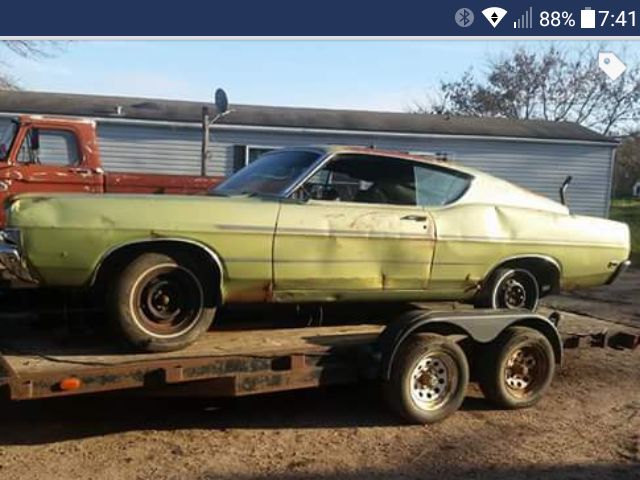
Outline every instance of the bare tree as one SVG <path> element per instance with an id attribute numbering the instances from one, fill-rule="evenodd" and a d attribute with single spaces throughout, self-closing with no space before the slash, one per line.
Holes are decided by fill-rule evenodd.
<path id="1" fill-rule="evenodd" d="M 6 50 L 20 57 L 25 58 L 40 59 L 52 56 L 60 52 L 64 47 L 64 42 L 56 41 L 39 41 L 17 40 L 1 40 L 0 43 Z M 11 90 L 15 90 L 19 89 L 19 82 L 6 70 L 10 70 L 10 63 L 4 60 L 0 61 L 0 89 Z"/>
<path id="2" fill-rule="evenodd" d="M 598 49 L 586 48 L 579 51 L 567 51 L 551 46 L 543 52 L 519 48 L 507 56 L 489 63 L 488 73 L 478 81 L 472 70 L 467 70 L 457 81 L 441 82 L 438 101 L 425 104 L 415 103 L 413 110 L 417 113 L 434 113 L 530 119 L 543 119 L 551 121 L 572 121 L 597 130 L 604 134 L 621 133 L 636 127 L 640 116 L 640 65 L 631 66 L 618 80 L 612 81 L 598 67 Z"/>

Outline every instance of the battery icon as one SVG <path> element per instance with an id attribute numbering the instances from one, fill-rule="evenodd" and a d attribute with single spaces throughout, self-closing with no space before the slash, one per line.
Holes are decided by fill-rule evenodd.
<path id="1" fill-rule="evenodd" d="M 591 7 L 586 7 L 581 11 L 580 20 L 580 28 L 591 29 L 595 28 L 595 20 L 596 22 L 595 10 L 592 10 Z"/>

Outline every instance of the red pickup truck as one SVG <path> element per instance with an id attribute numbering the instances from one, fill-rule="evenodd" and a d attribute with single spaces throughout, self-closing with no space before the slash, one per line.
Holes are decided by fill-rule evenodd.
<path id="1" fill-rule="evenodd" d="M 53 118 L 31 115 L 23 115 L 12 120 L 0 140 L 0 202 L 15 194 L 29 192 L 151 193 L 195 194 L 204 192 L 221 181 L 223 177 L 107 172 L 103 169 L 99 152 L 95 122 L 85 119 Z M 0 207 L 0 225 L 4 225 L 4 211 Z"/>

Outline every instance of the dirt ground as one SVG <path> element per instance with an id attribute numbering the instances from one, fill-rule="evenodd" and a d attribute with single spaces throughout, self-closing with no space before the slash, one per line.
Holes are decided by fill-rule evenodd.
<path id="1" fill-rule="evenodd" d="M 545 399 L 533 409 L 503 412 L 486 403 L 475 386 L 471 387 L 461 411 L 440 424 L 426 427 L 405 425 L 388 411 L 375 385 L 361 385 L 230 400 L 176 399 L 123 396 L 73 398 L 1 405 L 0 414 L 0 479 L 86 478 L 91 479 L 247 479 L 267 477 L 302 478 L 397 478 L 416 479 L 465 477 L 494 479 L 553 478 L 596 479 L 640 479 L 640 353 L 593 349 L 567 350 L 566 361 Z M 560 303 L 569 310 L 586 312 L 592 309 L 599 318 L 622 319 L 630 326 L 640 319 L 640 272 L 635 271 L 618 287 L 629 294 L 596 291 L 584 300 L 585 293 L 551 299 L 550 304 Z M 565 314 L 563 323 L 564 330 L 597 331 L 613 324 L 581 315 Z"/>

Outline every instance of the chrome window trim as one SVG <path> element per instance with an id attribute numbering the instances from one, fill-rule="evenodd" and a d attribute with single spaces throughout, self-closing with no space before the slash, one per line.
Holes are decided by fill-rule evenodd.
<path id="1" fill-rule="evenodd" d="M 292 184 L 281 192 L 281 196 L 284 198 L 288 198 L 303 184 L 316 173 L 333 158 L 337 154 L 334 152 L 329 152 L 319 149 L 306 149 L 306 151 L 317 152 L 320 154 L 319 158 L 304 172 L 294 180 Z"/>
<path id="2" fill-rule="evenodd" d="M 444 205 L 418 205 L 416 200 L 416 205 L 406 205 L 409 207 L 418 207 L 426 209 L 449 206 L 453 205 L 459 201 L 470 191 L 473 184 L 476 179 L 474 175 L 444 166 L 438 165 L 424 164 L 419 161 L 402 158 L 398 156 L 388 155 L 381 155 L 373 151 L 370 153 L 346 150 L 340 151 L 328 152 L 321 150 L 317 150 L 323 154 L 316 163 L 311 165 L 310 169 L 295 180 L 290 187 L 282 191 L 282 198 L 288 198 L 303 184 L 323 167 L 337 156 L 344 155 L 365 155 L 399 161 L 405 161 L 420 167 L 433 169 L 448 172 L 454 172 L 451 174 L 466 178 L 468 181 L 466 188 L 454 199 L 450 202 Z M 315 151 L 317 149 L 310 148 L 300 150 Z"/>
<path id="3" fill-rule="evenodd" d="M 223 279 L 225 276 L 225 268 L 220 256 L 209 246 L 193 240 L 177 237 L 163 237 L 161 238 L 151 238 L 128 241 L 113 246 L 106 250 L 100 257 L 89 279 L 88 286 L 93 286 L 97 278 L 97 274 L 104 263 L 111 255 L 122 248 L 134 245 L 138 245 L 147 243 L 170 242 L 187 244 L 191 246 L 199 247 L 212 259 L 219 269 L 220 272 L 219 285 L 221 295 L 224 299 L 223 284 Z"/>

